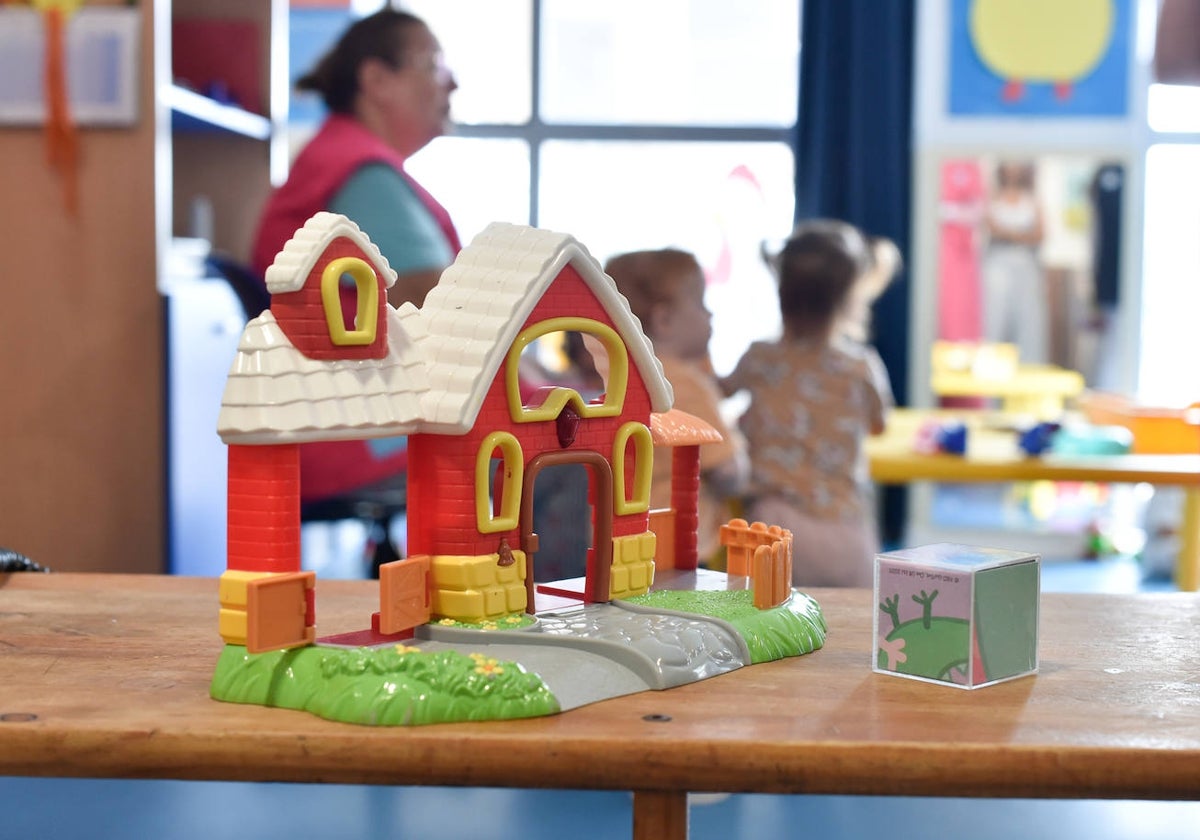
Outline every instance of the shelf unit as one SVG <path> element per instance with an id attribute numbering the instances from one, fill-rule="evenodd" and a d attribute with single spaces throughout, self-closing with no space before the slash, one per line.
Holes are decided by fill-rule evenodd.
<path id="1" fill-rule="evenodd" d="M 257 215 L 270 190 L 286 178 L 288 159 L 286 128 L 288 100 L 288 0 L 247 3 L 242 0 L 154 0 L 154 19 L 156 244 L 158 257 L 158 287 L 166 295 L 172 284 L 170 252 L 174 238 L 196 235 L 196 216 L 207 219 L 211 208 L 211 247 L 238 261 L 247 262 Z M 256 26 L 260 34 L 262 114 L 220 102 L 177 83 L 173 69 L 172 40 L 173 23 L 184 19 L 246 22 Z"/>
<path id="2" fill-rule="evenodd" d="M 220 130 L 258 140 L 270 140 L 276 133 L 272 120 L 268 117 L 248 111 L 236 106 L 220 103 L 210 98 L 172 83 L 166 90 L 164 95 L 171 112 L 171 129 L 174 134 L 185 131 Z"/>
<path id="3" fill-rule="evenodd" d="M 286 128 L 288 97 L 288 0 L 154 0 L 155 156 L 155 214 L 158 288 L 166 303 L 167 535 L 170 573 L 215 576 L 224 567 L 226 452 L 215 432 L 225 378 L 244 325 L 244 314 L 228 284 L 207 272 L 204 259 L 211 250 L 246 264 L 256 221 L 271 188 L 286 178 L 288 159 Z M 244 44 L 215 43 L 213 53 L 234 48 L 238 61 L 255 52 L 262 57 L 258 76 L 250 87 L 263 91 L 262 102 L 244 102 L 260 113 L 213 99 L 176 81 L 172 51 L 173 23 L 182 20 L 249 22 L 254 30 L 241 28 Z M 197 231 L 193 214 L 207 219 L 198 226 L 212 230 Z M 199 26 L 206 36 L 219 26 Z M 211 243 L 194 237 L 203 232 Z"/>

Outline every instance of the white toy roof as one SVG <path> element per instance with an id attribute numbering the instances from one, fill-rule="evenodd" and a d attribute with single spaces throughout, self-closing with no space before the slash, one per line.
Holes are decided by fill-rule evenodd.
<path id="1" fill-rule="evenodd" d="M 291 344 L 268 309 L 247 326 L 227 382 L 217 429 L 226 443 L 256 444 L 377 437 L 423 432 L 463 434 L 473 426 L 485 396 L 519 330 L 558 274 L 569 264 L 575 268 L 610 316 L 649 392 L 652 412 L 669 411 L 674 395 L 641 325 L 598 262 L 572 236 L 516 225 L 493 223 L 474 239 L 447 270 L 420 310 L 406 303 L 398 311 L 387 306 L 388 352 L 382 360 L 312 361 Z M 298 289 L 332 237 L 353 229 L 372 250 L 375 246 L 345 217 L 318 214 L 282 250 L 266 276 L 281 291 Z"/>
<path id="2" fill-rule="evenodd" d="M 326 212 L 317 212 L 285 244 L 265 273 L 265 280 L 269 293 L 276 294 L 297 291 L 302 287 L 316 261 L 330 242 L 339 237 L 344 237 L 355 243 L 380 271 L 385 288 L 391 288 L 397 279 L 397 275 L 379 249 L 353 221 L 342 215 Z"/>

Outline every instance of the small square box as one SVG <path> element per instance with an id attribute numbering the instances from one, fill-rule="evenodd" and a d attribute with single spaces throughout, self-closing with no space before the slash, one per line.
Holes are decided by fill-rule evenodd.
<path id="1" fill-rule="evenodd" d="M 874 671 L 965 688 L 976 688 L 1037 672 L 1040 580 L 1040 557 L 1036 554 L 992 548 L 942 543 L 878 554 L 876 558 L 873 667 Z"/>

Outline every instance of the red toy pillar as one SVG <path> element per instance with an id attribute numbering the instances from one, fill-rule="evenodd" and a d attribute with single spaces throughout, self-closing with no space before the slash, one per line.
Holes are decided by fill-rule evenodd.
<path id="1" fill-rule="evenodd" d="M 698 563 L 698 531 L 699 521 L 698 510 L 700 486 L 700 450 L 698 445 L 675 446 L 672 456 L 671 506 L 675 513 L 675 569 L 696 570 Z"/>
<path id="2" fill-rule="evenodd" d="M 227 570 L 278 573 L 297 572 L 301 569 L 299 498 L 299 450 L 296 444 L 274 445 L 234 445 L 228 447 Z"/>

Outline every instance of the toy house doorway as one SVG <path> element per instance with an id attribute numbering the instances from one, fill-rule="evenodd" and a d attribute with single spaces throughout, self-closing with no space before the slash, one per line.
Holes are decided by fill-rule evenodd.
<path id="1" fill-rule="evenodd" d="M 601 602 L 609 600 L 612 555 L 613 475 L 610 463 L 601 454 L 590 451 L 563 451 L 542 454 L 532 459 L 525 469 L 520 514 L 520 545 L 526 556 L 527 570 L 526 583 L 529 613 L 535 612 L 535 591 L 591 602 Z M 589 529 L 590 538 L 586 553 L 585 575 L 582 579 L 576 578 L 541 586 L 536 583 L 538 565 L 536 556 L 542 548 L 543 538 L 537 531 L 538 527 Z M 546 480 L 552 475 L 556 478 L 567 476 L 573 484 L 585 478 L 591 521 L 576 521 L 578 517 L 569 521 L 547 522 L 545 518 L 535 521 L 535 499 L 539 493 L 538 484 L 539 474 Z M 554 542 L 554 534 L 546 533 L 547 547 Z M 544 472 L 550 467 L 554 472 Z"/>

